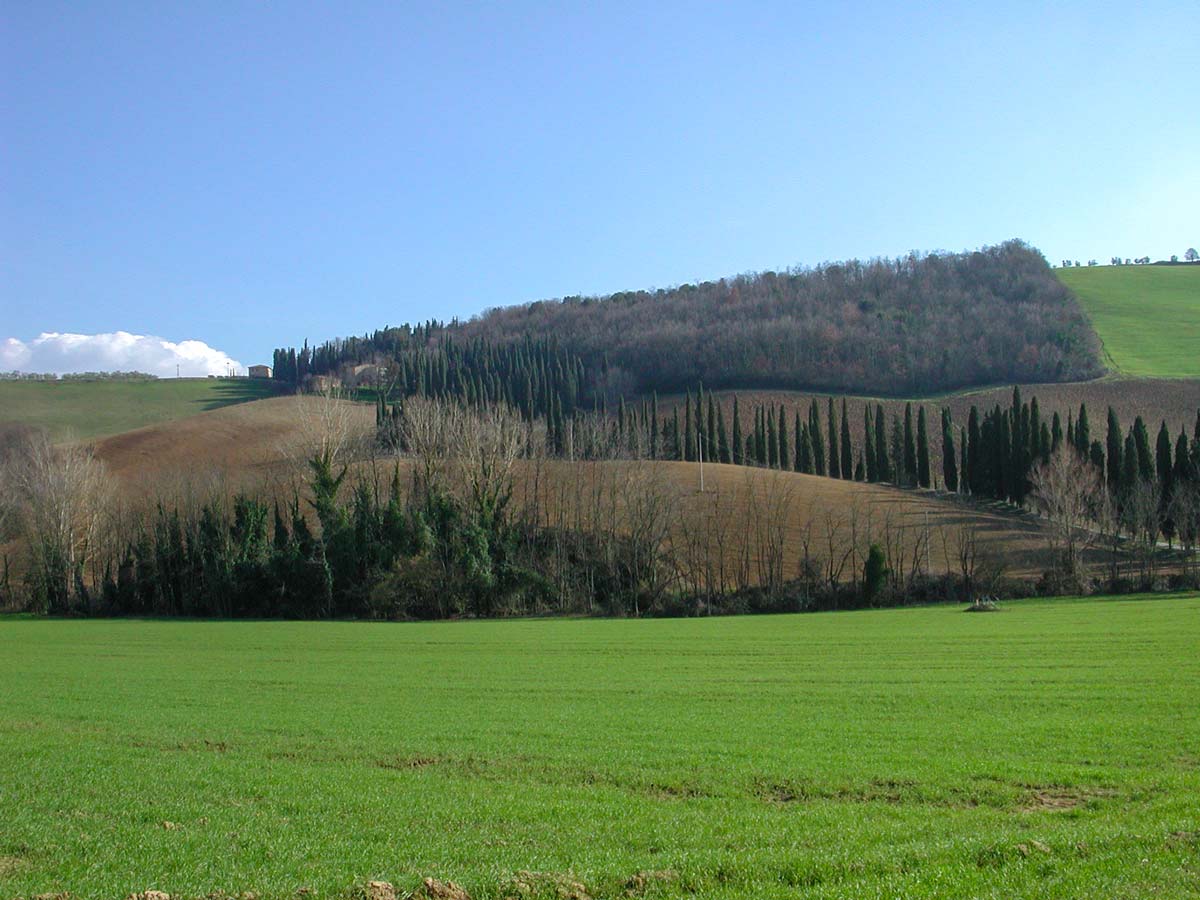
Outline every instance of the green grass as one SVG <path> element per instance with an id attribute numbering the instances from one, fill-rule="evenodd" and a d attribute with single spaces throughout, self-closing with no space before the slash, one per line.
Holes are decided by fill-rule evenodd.
<path id="1" fill-rule="evenodd" d="M 140 382 L 105 381 L 85 382 L 58 382 L 0 381 L 0 425 L 14 423 L 47 429 L 56 440 L 71 436 L 84 440 L 120 433 L 144 426 L 178 419 L 204 411 L 273 395 L 275 388 L 271 381 L 244 379 L 160 379 Z"/>
<path id="2" fill-rule="evenodd" d="M 1111 365 L 1125 375 L 1160 377 L 1200 377 L 1200 265 L 1182 266 L 1150 266 L 1083 267 L 1055 270 L 1060 278 L 1080 299 L 1103 343 Z"/>
<path id="3" fill-rule="evenodd" d="M 1200 595 L 1012 604 L 997 614 L 967 615 L 953 608 L 691 620 L 564 620 L 403 624 L 0 620 L 0 898 L 68 889 L 80 897 L 117 897 L 152 887 L 185 897 L 253 889 L 263 898 L 340 895 L 366 879 L 386 879 L 407 892 L 427 876 L 455 880 L 479 899 L 515 895 L 515 872 L 568 873 L 595 898 L 625 897 L 628 878 L 643 870 L 673 873 L 649 884 L 644 896 L 765 897 L 1184 897 L 1200 889 Z"/>

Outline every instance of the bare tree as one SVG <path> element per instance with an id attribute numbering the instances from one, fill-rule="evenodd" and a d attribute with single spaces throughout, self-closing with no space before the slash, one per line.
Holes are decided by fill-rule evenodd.
<path id="1" fill-rule="evenodd" d="M 1197 583 L 1200 572 L 1200 559 L 1197 554 L 1197 548 L 1200 543 L 1200 483 L 1188 480 L 1178 482 L 1173 490 L 1169 506 L 1169 512 L 1175 526 L 1185 556 L 1184 571 L 1191 570 L 1193 584 Z"/>
<path id="2" fill-rule="evenodd" d="M 1064 443 L 1048 460 L 1036 466 L 1030 476 L 1032 502 L 1037 510 L 1048 520 L 1048 540 L 1062 575 L 1073 581 L 1079 581 L 1083 551 L 1096 539 L 1095 523 L 1105 497 L 1105 489 L 1099 470 Z"/>
<path id="3" fill-rule="evenodd" d="M 93 456 L 91 448 L 73 444 L 56 447 L 42 434 L 31 440 L 26 457 L 10 468 L 9 473 L 21 511 L 23 530 L 31 560 L 30 572 L 35 590 L 35 601 L 46 611 L 66 611 L 70 606 L 72 596 L 85 593 L 84 571 L 111 494 L 111 487 L 102 463 Z"/>

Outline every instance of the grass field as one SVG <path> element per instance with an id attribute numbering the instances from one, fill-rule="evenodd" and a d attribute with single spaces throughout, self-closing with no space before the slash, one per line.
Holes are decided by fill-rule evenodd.
<path id="1" fill-rule="evenodd" d="M 1057 269 L 1060 279 L 1079 296 L 1103 343 L 1112 365 L 1123 374 L 1139 376 L 1176 377 L 1200 377 L 1200 266 L 1106 266 Z"/>
<path id="2" fill-rule="evenodd" d="M 996 615 L 965 615 L 954 608 L 701 620 L 571 620 L 415 624 L 0 620 L 0 898 L 68 889 L 81 898 L 116 898 L 151 887 L 185 897 L 253 889 L 265 898 L 337 896 L 367 879 L 387 879 L 408 892 L 426 875 L 460 882 L 474 899 L 504 897 L 1185 897 L 1200 892 L 1200 596 L 1013 603 Z"/>
<path id="3" fill-rule="evenodd" d="M 56 440 L 71 436 L 84 440 L 125 432 L 148 425 L 170 421 L 205 411 L 270 396 L 275 392 L 273 383 L 266 380 L 236 379 L 160 379 L 152 381 L 132 382 L 113 381 L 73 382 L 0 381 L 0 426 L 14 424 L 45 428 Z"/>

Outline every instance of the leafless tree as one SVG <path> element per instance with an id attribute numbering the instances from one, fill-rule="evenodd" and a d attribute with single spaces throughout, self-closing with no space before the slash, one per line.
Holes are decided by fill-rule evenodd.
<path id="1" fill-rule="evenodd" d="M 1175 524 L 1176 531 L 1185 555 L 1185 571 L 1190 567 L 1194 584 L 1200 574 L 1200 560 L 1197 556 L 1197 548 L 1200 543 L 1200 483 L 1189 480 L 1178 483 L 1173 489 L 1169 507 L 1169 513 Z"/>
<path id="2" fill-rule="evenodd" d="M 8 476 L 21 509 L 23 532 L 31 558 L 30 572 L 35 586 L 36 600 L 46 611 L 67 610 L 73 596 L 84 591 L 84 572 L 111 495 L 111 486 L 102 463 L 94 457 L 90 448 L 73 443 L 57 447 L 42 434 L 31 440 L 25 458 L 10 468 Z"/>
<path id="3" fill-rule="evenodd" d="M 1078 580 L 1081 574 L 1082 554 L 1096 539 L 1096 518 L 1105 498 L 1105 489 L 1100 472 L 1065 443 L 1044 462 L 1034 467 L 1030 477 L 1032 502 L 1036 510 L 1046 518 L 1048 523 L 1047 536 L 1061 574 L 1068 579 Z"/>

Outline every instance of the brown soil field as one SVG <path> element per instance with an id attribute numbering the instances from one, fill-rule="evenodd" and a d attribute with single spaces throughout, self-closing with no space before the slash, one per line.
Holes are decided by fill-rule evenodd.
<path id="1" fill-rule="evenodd" d="M 133 492 L 151 496 L 180 483 L 223 482 L 237 489 L 288 479 L 310 450 L 308 438 L 316 428 L 323 402 L 313 397 L 287 396 L 230 406 L 171 422 L 145 427 L 96 441 L 93 445 L 97 457 Z M 374 427 L 373 406 L 342 401 L 338 403 L 353 431 L 363 432 Z"/>
<path id="2" fill-rule="evenodd" d="M 798 576 L 805 559 L 822 572 L 843 564 L 846 576 L 858 569 L 872 540 L 889 549 L 891 557 L 906 568 L 920 566 L 934 573 L 958 570 L 958 547 L 966 535 L 975 534 L 981 554 L 1011 575 L 1036 575 L 1048 566 L 1044 527 L 1032 516 L 997 505 L 976 505 L 945 495 L 739 466 L 705 465 L 705 492 L 699 491 L 699 467 L 694 463 L 630 461 L 578 462 L 549 460 L 517 464 L 515 499 L 520 506 L 536 505 L 536 516 L 545 523 L 632 531 L 660 526 L 662 539 L 706 577 L 732 582 L 739 573 L 759 582 L 770 566 L 788 578 Z M 321 400 L 289 397 L 242 404 L 100 440 L 95 451 L 128 492 L 148 500 L 240 490 L 289 496 L 303 485 L 305 459 Z M 374 424 L 371 406 L 342 403 L 352 427 L 366 434 Z M 367 476 L 374 469 L 380 485 L 386 485 L 395 460 L 359 460 L 357 474 Z"/>

